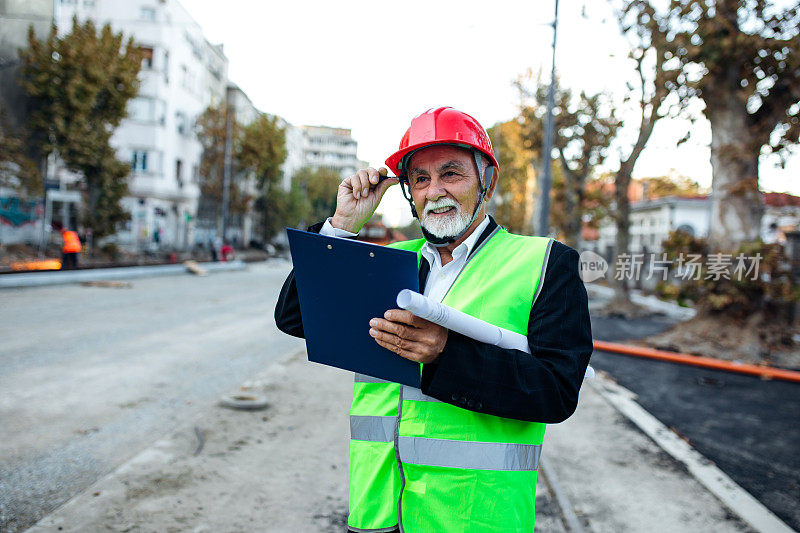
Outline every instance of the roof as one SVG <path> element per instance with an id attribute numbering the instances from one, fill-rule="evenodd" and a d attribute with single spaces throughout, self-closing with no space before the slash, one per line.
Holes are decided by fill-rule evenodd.
<path id="1" fill-rule="evenodd" d="M 763 193 L 763 200 L 765 205 L 775 207 L 793 206 L 800 207 L 800 197 L 786 193 L 774 192 Z"/>

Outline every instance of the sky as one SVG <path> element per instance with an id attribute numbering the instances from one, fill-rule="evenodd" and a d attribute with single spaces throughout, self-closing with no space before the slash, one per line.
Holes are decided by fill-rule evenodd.
<path id="1" fill-rule="evenodd" d="M 473 115 L 486 127 L 515 117 L 521 100 L 512 82 L 529 69 L 542 70 L 549 80 L 554 3 L 546 1 L 420 1 L 389 2 L 353 0 L 325 1 L 259 2 L 239 0 L 179 0 L 201 26 L 210 43 L 222 43 L 229 62 L 229 79 L 243 89 L 260 110 L 279 115 L 295 125 L 321 125 L 349 128 L 358 144 L 358 158 L 378 167 L 397 147 L 412 118 L 429 108 L 449 105 Z M 575 90 L 606 91 L 620 98 L 633 68 L 627 57 L 628 50 L 606 1 L 560 0 L 556 68 L 561 84 Z M 634 177 L 658 176 L 674 172 L 693 178 L 704 186 L 711 186 L 711 168 L 709 161 L 710 126 L 702 118 L 692 126 L 693 138 L 678 149 L 675 145 L 688 126 L 685 122 L 660 121 L 634 172 Z M 793 157 L 786 169 L 775 168 L 774 160 L 761 161 L 760 180 L 762 190 L 800 193 L 800 157 Z M 391 188 L 381 207 L 386 222 L 395 225 L 411 220 L 398 187 Z"/>

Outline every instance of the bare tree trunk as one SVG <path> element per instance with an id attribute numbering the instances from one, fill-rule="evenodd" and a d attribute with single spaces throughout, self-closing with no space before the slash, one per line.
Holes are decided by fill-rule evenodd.
<path id="1" fill-rule="evenodd" d="M 631 174 L 627 164 L 623 164 L 618 173 L 615 180 L 615 195 L 616 209 L 614 218 L 616 226 L 615 249 L 610 266 L 611 277 L 613 281 L 614 295 L 613 300 L 622 304 L 630 304 L 630 287 L 625 276 L 620 279 L 616 279 L 615 272 L 616 257 L 623 253 L 627 253 L 629 249 L 630 202 L 628 196 Z"/>
<path id="2" fill-rule="evenodd" d="M 747 122 L 747 113 L 740 103 L 733 101 L 729 107 L 716 105 L 707 107 L 706 114 L 711 124 L 712 135 L 711 150 L 711 160 L 713 177 L 712 186 L 712 208 L 709 241 L 718 250 L 734 251 L 741 243 L 756 240 L 760 237 L 760 227 L 763 208 L 758 187 L 758 159 L 761 143 L 754 139 Z"/>
<path id="3" fill-rule="evenodd" d="M 564 240 L 567 245 L 573 248 L 577 248 L 580 240 L 580 233 L 581 225 L 580 210 L 573 180 L 567 172 L 564 202 L 564 206 L 567 216 L 564 222 Z"/>
<path id="4" fill-rule="evenodd" d="M 564 208 L 567 215 L 564 222 L 564 240 L 567 245 L 573 248 L 577 249 L 580 243 L 582 223 L 582 209 L 583 189 L 585 180 L 584 176 L 578 174 L 570 168 L 564 155 L 563 149 L 559 149 L 559 158 L 564 173 L 565 181 Z"/>

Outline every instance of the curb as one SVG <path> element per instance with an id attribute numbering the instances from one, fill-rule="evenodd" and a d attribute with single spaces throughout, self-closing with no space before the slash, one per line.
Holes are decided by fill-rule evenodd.
<path id="1" fill-rule="evenodd" d="M 765 506 L 735 482 L 726 474 L 637 403 L 634 393 L 605 377 L 600 376 L 590 384 L 610 405 L 634 424 L 668 454 L 686 466 L 691 475 L 735 514 L 751 527 L 761 533 L 793 533 L 793 530 Z"/>
<path id="2" fill-rule="evenodd" d="M 796 371 L 756 365 L 726 361 L 709 357 L 671 352 L 644 347 L 603 341 L 593 340 L 595 350 L 647 358 L 674 363 L 686 364 L 700 367 L 752 375 L 772 379 L 778 379 L 800 383 L 800 371 Z"/>
<path id="3" fill-rule="evenodd" d="M 167 265 L 123 267 L 69 271 L 41 272 L 0 276 L 0 289 L 7 288 L 17 288 L 43 286 L 74 283 L 88 281 L 133 279 L 160 276 L 178 275 L 188 273 L 186 266 L 182 264 Z M 239 260 L 229 262 L 201 263 L 202 267 L 209 272 L 222 272 L 243 270 L 247 267 L 244 262 Z"/>
<path id="4" fill-rule="evenodd" d="M 573 507 L 559 481 L 558 477 L 548 461 L 547 463 L 542 456 L 540 460 L 539 467 L 543 476 L 561 511 L 563 522 L 567 529 L 572 533 L 583 533 L 585 531 L 575 513 Z"/>

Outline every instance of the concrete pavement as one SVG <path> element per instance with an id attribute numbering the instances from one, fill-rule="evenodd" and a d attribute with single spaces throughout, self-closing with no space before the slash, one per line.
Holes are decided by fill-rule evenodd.
<path id="1" fill-rule="evenodd" d="M 31 532 L 60 531 L 267 531 L 344 531 L 347 508 L 347 476 L 348 410 L 353 374 L 306 362 L 304 352 L 296 352 L 242 385 L 245 389 L 265 393 L 271 402 L 265 411 L 239 412 L 217 407 L 209 409 L 92 486 L 32 528 Z M 684 465 L 671 457 L 607 401 L 604 376 L 583 386 L 578 412 L 567 422 L 548 427 L 543 456 L 550 470 L 557 475 L 564 504 L 585 531 L 604 532 L 637 531 L 680 532 L 755 532 L 690 474 Z M 564 516 L 545 476 L 540 473 L 537 531 L 566 531 Z"/>

